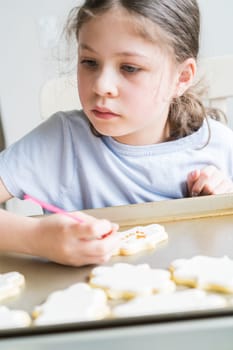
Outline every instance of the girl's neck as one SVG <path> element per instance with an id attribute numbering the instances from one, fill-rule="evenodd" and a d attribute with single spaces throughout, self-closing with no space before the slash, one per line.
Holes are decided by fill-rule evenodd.
<path id="1" fill-rule="evenodd" d="M 136 133 L 121 136 L 113 137 L 113 139 L 120 143 L 129 145 L 134 146 L 142 146 L 156 144 L 165 142 L 169 139 L 170 135 L 170 127 L 168 122 L 166 122 L 166 123 L 162 130 L 158 129 L 154 130 L 149 136 L 148 132 L 147 134 L 139 132 L 134 132 Z"/>

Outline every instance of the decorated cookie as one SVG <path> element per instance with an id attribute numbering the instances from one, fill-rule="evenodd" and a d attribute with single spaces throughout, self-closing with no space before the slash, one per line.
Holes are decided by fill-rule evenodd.
<path id="1" fill-rule="evenodd" d="M 21 273 L 17 272 L 7 272 L 9 273 L 0 274 L 0 301 L 15 296 L 20 293 L 21 290 L 25 283 L 25 281 L 24 277 Z"/>
<path id="2" fill-rule="evenodd" d="M 148 295 L 161 292 L 170 292 L 175 289 L 175 285 L 170 278 L 170 272 L 162 269 L 152 269 L 148 264 L 134 265 L 123 263 L 118 263 L 111 266 L 100 266 L 93 269 L 91 273 L 90 284 L 94 287 L 102 288 L 107 294 L 110 299 L 129 299 L 141 295 Z"/>
<path id="3" fill-rule="evenodd" d="M 0 306 L 0 329 L 10 328 L 21 327 L 26 327 L 30 325 L 31 321 L 30 316 L 25 311 L 19 310 L 11 310 L 5 306 Z"/>
<path id="4" fill-rule="evenodd" d="M 170 271 L 171 269 L 173 279 L 177 284 L 200 288 L 201 289 L 220 292 L 229 293 L 233 293 L 233 260 L 232 260 L 226 256 L 222 257 L 196 256 L 190 259 L 178 259 L 173 261 L 170 266 Z"/>
<path id="5" fill-rule="evenodd" d="M 167 240 L 168 236 L 163 226 L 158 224 L 153 224 L 146 226 L 138 226 L 130 229 L 126 231 L 119 232 L 122 241 L 118 250 L 113 255 L 130 255 L 135 254 L 141 251 L 153 249 L 160 243 Z"/>
<path id="6" fill-rule="evenodd" d="M 227 303 L 225 299 L 221 295 L 208 294 L 204 291 L 195 289 L 187 289 L 189 290 L 178 291 L 173 293 L 167 294 L 160 294 L 152 295 L 141 297 L 136 298 L 125 303 L 117 306 L 112 310 L 112 317 L 125 317 L 145 315 L 153 314 L 157 314 L 179 312 L 208 309 L 225 307 Z"/>
<path id="7" fill-rule="evenodd" d="M 109 309 L 107 306 L 107 298 L 105 293 L 99 289 L 94 289 L 85 283 L 77 283 L 66 289 L 57 291 L 50 294 L 44 303 L 36 307 L 33 312 L 34 324 L 38 325 L 49 324 L 55 324 L 69 322 L 89 321 L 104 318 L 109 313 Z"/>

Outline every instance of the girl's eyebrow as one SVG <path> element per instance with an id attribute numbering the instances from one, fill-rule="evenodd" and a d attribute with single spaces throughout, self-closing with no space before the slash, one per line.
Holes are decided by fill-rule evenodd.
<path id="1" fill-rule="evenodd" d="M 90 51 L 94 53 L 98 53 L 96 51 L 86 44 L 80 43 L 79 46 L 79 48 L 84 49 Z"/>
<path id="2" fill-rule="evenodd" d="M 138 52 L 130 51 L 123 51 L 118 53 L 117 52 L 116 56 L 128 56 L 128 57 L 132 56 L 136 56 L 148 59 L 148 57 L 147 56 L 142 54 Z M 82 49 L 90 51 L 96 54 L 97 54 L 99 53 L 92 48 L 86 44 L 82 43 L 81 44 L 80 42 L 79 47 Z"/>

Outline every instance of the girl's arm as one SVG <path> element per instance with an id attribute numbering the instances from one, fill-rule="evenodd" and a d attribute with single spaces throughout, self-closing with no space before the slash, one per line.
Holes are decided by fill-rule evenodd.
<path id="1" fill-rule="evenodd" d="M 106 220 L 100 220 L 80 212 L 79 211 L 78 216 L 83 218 L 84 223 L 79 223 L 61 214 L 50 215 L 42 217 L 24 217 L 8 212 L 4 210 L 0 210 L 0 251 L 20 253 L 38 256 L 63 264 L 77 266 L 88 264 L 97 264 L 102 263 L 108 260 L 119 244 L 119 239 L 117 233 L 118 226 Z M 0 202 L 4 202 L 12 197 L 5 188 L 4 184 L 0 180 Z M 103 238 L 101 236 L 109 232 L 112 233 Z"/>
<path id="2" fill-rule="evenodd" d="M 195 170 L 188 174 L 187 181 L 188 189 L 190 196 L 208 195 L 215 194 L 220 194 L 229 193 L 233 192 L 233 183 L 230 178 L 227 178 L 220 170 L 215 167 L 211 165 L 212 166 L 207 166 L 200 170 Z"/>

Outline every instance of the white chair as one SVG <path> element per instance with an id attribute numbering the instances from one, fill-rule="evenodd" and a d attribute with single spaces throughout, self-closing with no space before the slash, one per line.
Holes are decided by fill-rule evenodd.
<path id="1" fill-rule="evenodd" d="M 208 91 L 207 98 L 209 101 L 209 106 L 218 108 L 222 110 L 227 114 L 227 105 L 228 99 L 233 97 L 233 55 L 227 55 L 229 56 L 210 57 L 200 60 L 200 70 L 201 74 L 204 73 L 208 84 Z"/>
<path id="2" fill-rule="evenodd" d="M 233 110 L 231 115 L 227 114 L 228 99 L 233 97 L 233 55 L 228 56 L 210 57 L 202 59 L 199 64 L 200 76 L 205 76 L 208 87 L 208 92 L 205 98 L 209 106 L 219 108 L 226 113 L 229 121 L 229 125 L 233 128 Z M 81 105 L 79 100 L 77 88 L 77 78 L 74 76 L 63 77 L 46 82 L 41 91 L 40 102 L 42 119 L 45 119 L 57 111 L 62 111 L 76 109 L 81 109 Z"/>

